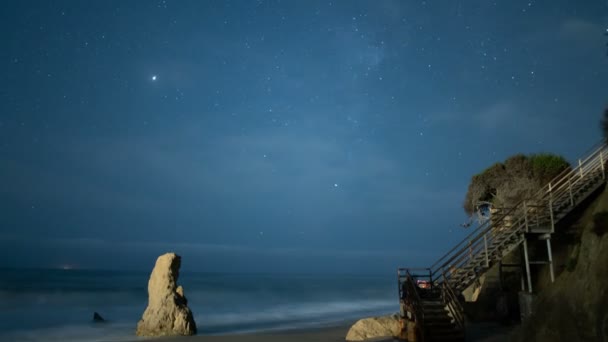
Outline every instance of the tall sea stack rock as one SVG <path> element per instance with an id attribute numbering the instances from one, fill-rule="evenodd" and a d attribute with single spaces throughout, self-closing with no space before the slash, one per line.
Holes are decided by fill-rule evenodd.
<path id="1" fill-rule="evenodd" d="M 183 288 L 177 284 L 181 262 L 181 257 L 173 253 L 168 253 L 158 257 L 148 283 L 148 305 L 137 325 L 136 336 L 171 336 L 178 335 L 187 336 L 196 334 L 196 325 L 191 311 L 187 306 L 187 301 L 184 295 Z"/>

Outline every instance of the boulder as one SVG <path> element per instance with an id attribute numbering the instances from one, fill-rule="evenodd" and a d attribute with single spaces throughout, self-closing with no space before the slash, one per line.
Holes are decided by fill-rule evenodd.
<path id="1" fill-rule="evenodd" d="M 375 317 L 369 318 L 365 318 L 358 321 L 351 327 L 347 334 L 346 339 L 348 341 L 363 341 L 369 339 L 380 337 L 396 337 L 400 335 L 401 329 L 398 315 L 391 315 L 387 316 Z"/>
<path id="2" fill-rule="evenodd" d="M 148 305 L 137 325 L 136 336 L 173 336 L 177 335 L 188 336 L 196 334 L 196 325 L 191 311 L 188 307 L 183 288 L 177 284 L 181 262 L 181 257 L 173 253 L 168 253 L 158 257 L 148 283 Z"/>
<path id="3" fill-rule="evenodd" d="M 100 313 L 95 312 L 94 311 L 93 318 L 93 322 L 96 323 L 102 323 L 107 321 L 99 314 Z"/>

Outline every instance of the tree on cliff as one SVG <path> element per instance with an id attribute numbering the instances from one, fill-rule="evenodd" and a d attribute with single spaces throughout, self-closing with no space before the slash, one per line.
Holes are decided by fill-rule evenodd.
<path id="1" fill-rule="evenodd" d="M 489 204 L 495 208 L 507 208 L 515 206 L 521 201 L 534 195 L 541 187 L 545 185 L 561 172 L 570 167 L 569 163 L 561 156 L 550 154 L 534 154 L 527 156 L 522 154 L 518 154 L 508 158 L 502 163 L 496 163 L 479 174 L 473 176 L 470 183 L 464 200 L 463 207 L 467 215 L 471 216 L 477 212 L 479 204 Z"/>

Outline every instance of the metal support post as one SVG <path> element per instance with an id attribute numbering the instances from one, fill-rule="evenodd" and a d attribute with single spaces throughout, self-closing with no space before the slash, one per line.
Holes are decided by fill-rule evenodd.
<path id="1" fill-rule="evenodd" d="M 580 177 L 583 178 L 583 172 L 582 163 L 581 159 L 578 160 L 580 175 Z"/>
<path id="2" fill-rule="evenodd" d="M 528 292 L 532 294 L 532 287 L 531 276 L 529 259 L 527 245 L 527 241 L 524 237 L 523 245 L 524 251 L 524 258 L 526 273 L 527 278 Z"/>
<path id="3" fill-rule="evenodd" d="M 523 202 L 524 214 L 524 216 L 526 232 L 529 232 L 528 217 L 528 211 L 525 199 Z"/>
<path id="4" fill-rule="evenodd" d="M 522 292 L 525 291 L 525 285 L 524 274 L 525 272 L 523 264 L 523 243 L 520 248 L 520 280 L 521 290 Z"/>
<path id="5" fill-rule="evenodd" d="M 551 229 L 551 233 L 554 233 L 555 229 L 554 224 L 553 203 L 552 186 L 550 182 L 549 185 L 549 207 L 550 217 Z"/>
<path id="6" fill-rule="evenodd" d="M 552 252 L 551 247 L 550 238 L 546 240 L 547 247 L 548 257 L 550 272 L 551 282 L 553 283 L 555 280 L 554 269 L 552 256 Z"/>

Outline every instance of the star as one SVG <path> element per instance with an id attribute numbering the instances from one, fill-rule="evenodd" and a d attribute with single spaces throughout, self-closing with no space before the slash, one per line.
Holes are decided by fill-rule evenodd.
<path id="1" fill-rule="evenodd" d="M 152 81 L 156 81 L 157 79 L 157 75 L 153 75 L 151 78 Z"/>

